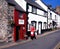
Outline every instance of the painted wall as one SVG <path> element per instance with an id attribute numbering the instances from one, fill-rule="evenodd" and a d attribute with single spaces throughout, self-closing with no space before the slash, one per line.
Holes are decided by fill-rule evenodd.
<path id="1" fill-rule="evenodd" d="M 42 16 L 40 16 L 33 14 L 29 13 L 28 17 L 29 17 L 28 21 L 31 25 L 31 21 L 37 21 L 36 28 L 37 31 L 38 29 L 38 22 L 41 21 L 42 23 L 42 30 L 44 25 L 43 26 L 43 22 L 47 22 L 47 18 Z"/>
<path id="2" fill-rule="evenodd" d="M 57 17 L 57 27 L 60 28 L 60 16 L 58 14 Z"/>
<path id="3" fill-rule="evenodd" d="M 44 15 L 44 11 L 37 9 L 37 14 L 45 16 Z"/>
<path id="4" fill-rule="evenodd" d="M 49 8 L 48 10 L 48 28 L 49 30 L 52 26 L 50 28 L 49 24 L 50 25 L 51 22 L 52 24 L 52 19 L 50 18 L 50 14 L 51 12 Z"/>
<path id="5" fill-rule="evenodd" d="M 52 20 L 55 20 L 55 17 L 56 13 L 55 13 L 52 11 L 51 10 L 52 16 Z"/>

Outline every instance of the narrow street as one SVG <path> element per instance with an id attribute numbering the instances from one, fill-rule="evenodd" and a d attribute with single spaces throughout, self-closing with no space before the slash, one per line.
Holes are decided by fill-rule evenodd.
<path id="1" fill-rule="evenodd" d="M 43 37 L 41 37 L 38 39 L 34 39 L 34 40 L 23 44 L 10 47 L 6 48 L 3 49 L 53 49 L 55 46 L 60 40 L 60 31 L 58 31 L 56 32 Z"/>

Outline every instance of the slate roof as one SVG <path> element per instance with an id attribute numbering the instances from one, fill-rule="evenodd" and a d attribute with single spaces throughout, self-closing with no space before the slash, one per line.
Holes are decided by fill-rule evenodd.
<path id="1" fill-rule="evenodd" d="M 15 6 L 15 8 L 20 11 L 24 11 L 25 13 L 25 10 L 19 5 L 18 4 L 16 1 L 12 0 L 5 0 L 10 4 L 16 5 Z M 46 12 L 40 5 L 35 2 L 31 0 L 25 0 L 25 1 L 33 6 L 34 6 Z"/>
<path id="2" fill-rule="evenodd" d="M 33 6 L 34 6 L 46 12 L 41 6 L 32 0 L 25 0 L 25 1 Z"/>

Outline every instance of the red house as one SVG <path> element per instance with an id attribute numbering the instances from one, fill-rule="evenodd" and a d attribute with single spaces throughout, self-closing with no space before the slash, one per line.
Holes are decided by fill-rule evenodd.
<path id="1" fill-rule="evenodd" d="M 23 37 L 26 35 L 27 27 L 27 14 L 24 10 L 24 9 L 19 6 L 21 5 L 19 5 L 13 0 L 8 0 L 6 1 L 10 4 L 16 5 L 14 7 L 14 14 L 13 18 L 14 22 L 13 33 L 13 37 L 14 41 L 26 39 Z"/>

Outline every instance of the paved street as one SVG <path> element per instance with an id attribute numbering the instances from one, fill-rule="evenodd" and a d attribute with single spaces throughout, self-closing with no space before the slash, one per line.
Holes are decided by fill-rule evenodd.
<path id="1" fill-rule="evenodd" d="M 57 32 L 44 36 L 37 39 L 35 39 L 32 41 L 22 44 L 14 46 L 7 48 L 3 48 L 6 49 L 53 49 L 55 46 L 60 40 L 60 31 L 57 31 Z"/>

